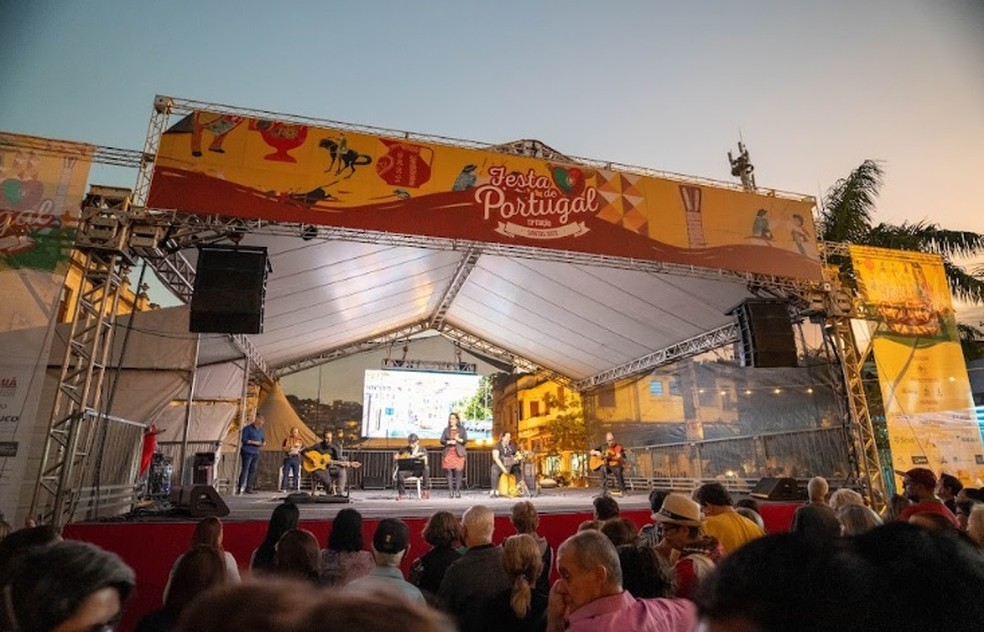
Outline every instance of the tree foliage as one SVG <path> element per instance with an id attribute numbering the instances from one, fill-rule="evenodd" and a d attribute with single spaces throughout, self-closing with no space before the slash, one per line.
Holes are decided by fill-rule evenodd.
<path id="1" fill-rule="evenodd" d="M 550 451 L 582 451 L 586 448 L 588 436 L 586 423 L 580 399 L 568 393 L 562 400 L 551 394 L 545 398 L 547 405 L 552 408 L 556 408 L 560 411 L 551 417 L 546 424 L 546 428 L 551 438 L 550 443 L 546 448 Z"/>
<path id="2" fill-rule="evenodd" d="M 459 412 L 463 419 L 476 420 L 483 420 L 492 418 L 492 411 L 490 407 L 492 402 L 492 376 L 482 376 L 477 389 L 473 395 L 460 401 L 455 407 Z"/>

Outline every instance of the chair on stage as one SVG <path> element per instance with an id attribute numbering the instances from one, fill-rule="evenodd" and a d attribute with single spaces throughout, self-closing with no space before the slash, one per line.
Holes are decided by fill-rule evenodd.
<path id="1" fill-rule="evenodd" d="M 409 473 L 404 477 L 404 484 L 416 485 L 417 500 L 423 497 L 422 485 L 424 478 L 424 471 L 425 463 L 421 459 L 413 458 L 401 458 L 396 460 L 397 466 L 394 475 L 394 480 L 398 478 L 401 472 Z"/>

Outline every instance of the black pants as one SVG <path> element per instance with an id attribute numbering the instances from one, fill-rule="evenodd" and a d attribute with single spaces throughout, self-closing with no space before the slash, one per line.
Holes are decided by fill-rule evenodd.
<path id="1" fill-rule="evenodd" d="M 422 467 L 418 468 L 405 470 L 398 470 L 396 475 L 397 481 L 397 490 L 399 495 L 404 495 L 406 479 L 412 476 L 421 478 L 423 489 L 429 489 L 430 487 L 428 472 L 426 467 Z"/>
<path id="2" fill-rule="evenodd" d="M 609 477 L 614 475 L 619 490 L 624 493 L 626 490 L 623 474 L 623 468 L 620 466 L 613 466 L 604 465 L 600 468 L 601 478 L 600 486 L 603 493 L 607 490 L 607 484 Z"/>
<path id="3" fill-rule="evenodd" d="M 446 477 L 449 491 L 461 491 L 462 482 L 464 477 L 464 469 L 446 469 Z"/>

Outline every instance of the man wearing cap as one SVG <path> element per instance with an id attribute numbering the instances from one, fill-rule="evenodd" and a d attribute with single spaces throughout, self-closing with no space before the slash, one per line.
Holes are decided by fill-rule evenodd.
<path id="1" fill-rule="evenodd" d="M 957 519 L 936 494 L 937 479 L 934 473 L 929 468 L 914 468 L 903 473 L 903 494 L 914 503 L 901 511 L 899 517 L 900 521 L 908 522 L 912 516 L 924 513 L 935 513 L 944 516 L 956 527 L 958 527 Z"/>
<path id="2" fill-rule="evenodd" d="M 399 566 L 409 548 L 409 533 L 407 525 L 399 519 L 385 518 L 378 523 L 372 542 L 372 550 L 376 566 L 369 575 L 355 580 L 346 585 L 345 591 L 367 592 L 378 591 L 389 594 L 396 594 L 412 602 L 425 603 L 425 599 L 418 588 L 405 580 Z"/>
<path id="3" fill-rule="evenodd" d="M 714 537 L 702 535 L 701 531 L 702 517 L 699 504 L 684 495 L 673 493 L 666 496 L 661 507 L 651 515 L 662 535 L 662 543 L 679 553 L 680 557 L 673 566 L 674 582 L 677 587 L 676 596 L 692 600 L 699 582 L 711 572 L 722 555 L 722 550 L 718 542 Z M 657 551 L 661 551 L 662 547 L 658 547 Z"/>

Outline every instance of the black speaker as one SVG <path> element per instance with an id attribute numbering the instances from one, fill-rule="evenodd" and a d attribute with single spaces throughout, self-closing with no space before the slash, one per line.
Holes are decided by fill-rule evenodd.
<path id="1" fill-rule="evenodd" d="M 751 497 L 762 499 L 783 501 L 806 500 L 806 494 L 800 492 L 798 482 L 793 478 L 762 478 L 750 493 Z"/>
<path id="2" fill-rule="evenodd" d="M 219 333 L 256 334 L 263 332 L 263 317 L 267 275 L 270 270 L 266 247 L 230 247 L 208 246 L 200 248 L 191 305 L 190 331 L 198 333 Z"/>
<path id="3" fill-rule="evenodd" d="M 386 485 L 385 477 L 381 476 L 367 476 L 363 476 L 361 483 L 361 488 L 364 490 L 378 490 L 385 489 Z"/>
<path id="4" fill-rule="evenodd" d="M 196 518 L 211 517 L 209 516 L 222 517 L 227 516 L 230 512 L 228 507 L 212 486 L 196 485 L 192 486 L 183 486 L 171 487 L 170 501 L 176 512 L 185 514 Z"/>
<path id="5" fill-rule="evenodd" d="M 735 316 L 741 339 L 738 345 L 738 360 L 742 367 L 796 367 L 798 363 L 793 327 L 786 304 L 782 301 L 759 299 L 748 299 L 729 312 Z"/>

